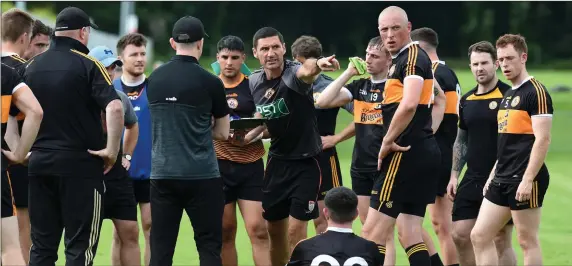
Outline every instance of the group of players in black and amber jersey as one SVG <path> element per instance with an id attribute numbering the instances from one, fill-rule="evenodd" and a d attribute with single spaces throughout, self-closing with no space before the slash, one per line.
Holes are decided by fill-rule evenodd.
<path id="1" fill-rule="evenodd" d="M 358 59 L 365 66 L 368 77 L 349 80 L 361 74 L 354 62 L 335 80 L 320 72 L 340 69 L 335 56 L 323 57 L 321 43 L 313 36 L 301 36 L 291 46 L 293 60 L 285 60 L 286 46 L 283 37 L 276 29 L 265 27 L 256 32 L 253 39 L 253 53 L 263 67 L 251 73 L 243 68 L 246 55 L 243 41 L 235 36 L 226 36 L 217 43 L 218 76 L 223 83 L 231 120 L 254 117 L 266 119 L 264 125 L 251 129 L 233 129 L 228 140 L 215 140 L 214 145 L 225 197 L 220 260 L 222 265 L 239 265 L 235 243 L 237 227 L 236 206 L 240 209 L 253 249 L 254 264 L 262 265 L 395 265 L 396 250 L 393 237 L 396 225 L 401 243 L 411 265 L 516 265 L 516 258 L 511 243 L 511 234 L 515 226 L 524 254 L 524 264 L 542 264 L 542 259 L 538 237 L 540 210 L 549 182 L 549 173 L 543 162 L 549 145 L 553 110 L 550 96 L 544 86 L 526 71 L 527 47 L 523 36 L 506 34 L 498 39 L 495 46 L 485 40 L 469 47 L 470 67 L 478 85 L 463 96 L 457 76 L 437 55 L 438 39 L 436 32 L 428 28 L 413 29 L 405 11 L 393 5 L 383 10 L 378 19 L 380 36 L 371 39 L 366 48 L 365 60 Z M 42 111 L 33 106 L 35 100 L 25 95 L 26 87 L 17 71 L 24 61 L 16 55 L 3 55 L 2 62 L 11 60 L 13 66 L 2 65 L 2 133 L 4 137 L 11 99 L 25 116 L 29 130 L 16 146 L 3 140 L 2 183 L 3 235 L 11 229 L 4 219 L 12 215 L 11 193 L 3 191 L 11 185 L 5 166 L 7 161 L 22 162 L 29 148 L 26 141 L 35 132 L 32 124 Z M 354 136 L 355 140 L 350 172 L 353 192 L 343 187 L 340 163 L 335 145 Z M 429 235 L 422 226 L 427 207 L 441 248 L 442 260 Z M 335 134 L 337 116 L 341 108 L 351 113 L 354 119 L 341 133 Z M 362 238 L 352 233 L 352 223 L 358 216 L 363 225 Z M 318 236 L 307 238 L 307 223 L 313 219 Z M 266 167 L 263 161 L 265 151 L 262 139 L 271 139 Z M 512 87 L 499 80 L 495 73 L 499 66 Z M 468 168 L 459 184 L 460 174 L 466 163 Z M 15 252 L 9 247 L 3 249 L 3 255 Z M 18 259 L 2 264 L 20 264 Z"/>

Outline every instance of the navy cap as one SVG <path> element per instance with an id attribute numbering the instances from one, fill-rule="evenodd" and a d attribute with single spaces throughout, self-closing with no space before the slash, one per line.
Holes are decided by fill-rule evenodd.
<path id="1" fill-rule="evenodd" d="M 98 28 L 96 24 L 90 21 L 89 16 L 82 10 L 76 7 L 67 7 L 61 11 L 57 16 L 56 20 L 55 31 L 74 30 L 80 29 L 84 27 L 91 27 L 95 29 Z"/>
<path id="2" fill-rule="evenodd" d="M 206 33 L 203 25 L 201 21 L 197 18 L 190 16 L 185 16 L 178 20 L 175 24 L 172 31 L 172 37 L 176 43 L 190 43 L 198 41 L 205 37 L 210 37 Z"/>

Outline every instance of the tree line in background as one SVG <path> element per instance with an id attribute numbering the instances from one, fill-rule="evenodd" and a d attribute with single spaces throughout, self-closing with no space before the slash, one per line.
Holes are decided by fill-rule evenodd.
<path id="1" fill-rule="evenodd" d="M 210 37 L 206 42 L 204 54 L 212 57 L 216 52 L 216 42 L 222 37 L 230 34 L 240 36 L 250 49 L 255 31 L 264 26 L 273 26 L 283 33 L 288 48 L 297 37 L 304 34 L 316 36 L 322 43 L 327 54 L 334 53 L 340 57 L 345 57 L 364 54 L 365 47 L 369 39 L 378 35 L 377 18 L 381 10 L 391 4 L 384 2 L 277 2 L 273 1 L 261 2 L 218 2 L 214 1 L 200 2 L 159 1 L 149 2 L 136 1 L 135 10 L 139 18 L 139 31 L 155 40 L 155 53 L 157 59 L 167 59 L 172 53 L 168 41 L 172 27 L 176 20 L 185 15 L 192 15 L 202 20 Z M 456 59 L 466 62 L 468 45 L 481 40 L 495 41 L 497 37 L 505 33 L 519 33 L 526 37 L 529 47 L 529 63 L 539 67 L 568 67 L 572 65 L 572 48 L 572 2 L 546 2 L 542 1 L 526 2 L 461 2 L 400 2 L 398 5 L 407 11 L 414 28 L 430 27 L 438 32 L 440 40 L 439 55 L 449 60 Z M 37 7 L 51 9 L 55 15 L 66 6 L 73 5 L 86 10 L 103 31 L 118 33 L 120 2 L 94 2 L 88 1 L 58 2 L 27 2 L 28 10 Z"/>

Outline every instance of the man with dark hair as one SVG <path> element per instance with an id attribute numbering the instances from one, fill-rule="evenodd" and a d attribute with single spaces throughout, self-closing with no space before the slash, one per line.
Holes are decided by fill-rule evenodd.
<path id="1" fill-rule="evenodd" d="M 325 74 L 320 74 L 312 85 L 315 108 L 315 113 L 317 118 L 318 128 L 322 141 L 322 152 L 319 154 L 318 159 L 322 175 L 322 180 L 320 192 L 318 196 L 318 210 L 322 209 L 325 206 L 323 201 L 326 194 L 331 188 L 343 186 L 341 171 L 338 157 L 335 145 L 340 142 L 352 137 L 354 135 L 353 128 L 344 131 L 339 134 L 335 134 L 336 125 L 338 113 L 340 108 L 336 107 L 328 109 L 323 109 L 316 105 L 316 101 L 325 88 L 334 80 Z M 318 58 L 322 56 L 322 46 L 317 38 L 310 36 L 300 36 L 291 46 L 292 55 L 295 60 L 303 64 L 307 58 Z M 316 233 L 319 234 L 325 231 L 327 227 L 327 223 L 321 211 L 320 216 L 313 221 L 316 229 Z M 350 112 L 349 105 L 344 105 L 344 108 Z"/>
<path id="2" fill-rule="evenodd" d="M 123 91 L 129 98 L 136 114 L 138 119 L 139 133 L 138 138 L 124 142 L 124 147 L 122 160 L 123 165 L 128 165 L 128 175 L 133 181 L 133 188 L 136 202 L 139 204 L 141 219 L 141 225 L 145 241 L 144 265 L 149 265 L 150 259 L 150 231 L 151 227 L 150 192 L 151 158 L 151 118 L 148 105 L 147 91 L 146 89 L 148 81 L 144 73 L 147 61 L 146 52 L 146 47 L 147 41 L 143 35 L 138 33 L 130 33 L 120 38 L 116 47 L 117 53 L 123 64 L 121 76 L 112 82 L 116 90 Z M 112 254 L 113 260 L 117 262 L 119 258 L 121 244 L 118 236 L 114 234 Z"/>
<path id="3" fill-rule="evenodd" d="M 18 222 L 15 217 L 16 213 L 11 183 L 12 179 L 7 171 L 8 165 L 20 164 L 27 160 L 30 149 L 37 136 L 43 116 L 43 111 L 40 105 L 28 86 L 23 81 L 22 77 L 18 74 L 16 70 L 3 63 L 1 69 L 2 108 L 1 135 L 2 139 L 1 144 L 2 151 L 1 160 L 1 219 L 2 265 L 26 265 L 28 264 L 23 255 L 23 251 L 18 236 Z M 15 146 L 9 147 L 5 140 L 10 106 L 15 105 L 27 116 L 23 123 L 26 130 L 21 137 L 17 137 L 14 141 Z"/>
<path id="4" fill-rule="evenodd" d="M 214 140 L 214 146 L 218 161 L 220 173 L 224 184 L 225 202 L 223 221 L 223 232 L 222 255 L 223 265 L 238 265 L 238 258 L 235 243 L 237 226 L 236 213 L 236 204 L 240 209 L 246 229 L 252 245 L 253 257 L 255 265 L 270 265 L 269 240 L 266 224 L 262 216 L 262 187 L 264 175 L 264 163 L 262 158 L 265 152 L 262 140 L 257 139 L 248 143 L 242 142 L 247 130 L 232 130 L 229 140 Z M 217 61 L 221 68 L 219 76 L 225 86 L 226 99 L 232 119 L 251 118 L 256 110 L 249 86 L 249 81 L 247 76 L 239 71 L 246 58 L 244 44 L 240 38 L 235 36 L 225 36 L 217 43 Z"/>
<path id="5" fill-rule="evenodd" d="M 91 29 L 96 27 L 83 10 L 75 7 L 67 7 L 60 12 L 56 19 L 55 37 L 49 49 L 45 52 L 38 55 L 26 65 L 25 80 L 37 98 L 45 113 L 38 136 L 33 146 L 29 164 L 29 209 L 33 244 L 30 253 L 30 265 L 54 265 L 58 257 L 58 248 L 64 231 L 66 263 L 70 265 L 92 265 L 96 254 L 103 213 L 103 196 L 105 192 L 104 176 L 113 166 L 116 160 L 124 124 L 122 103 L 111 85 L 111 80 L 105 68 L 95 59 L 87 55 L 89 51 L 87 46 Z M 101 115 L 103 109 L 106 114 L 106 126 L 102 126 Z M 107 128 L 107 138 L 102 131 Z"/>
<path id="6" fill-rule="evenodd" d="M 120 146 L 119 152 L 117 156 L 117 160 L 112 169 L 104 176 L 106 184 L 106 192 L 104 198 L 104 219 L 111 219 L 114 225 L 114 238 L 120 238 L 119 244 L 112 241 L 112 265 L 141 265 L 141 259 L 140 250 L 138 241 L 139 237 L 139 231 L 137 221 L 137 203 L 136 203 L 131 180 L 127 177 L 127 171 L 130 165 L 122 160 L 124 148 Z M 131 103 L 126 94 L 122 91 L 116 90 L 121 100 L 124 111 L 124 123 L 125 127 L 124 136 L 122 140 L 123 144 L 128 143 L 136 143 L 138 136 L 138 125 L 136 116 Z M 88 55 L 93 57 L 99 61 L 106 69 L 111 79 L 114 79 L 114 68 L 123 64 L 113 53 L 110 48 L 103 46 L 97 46 L 92 49 Z M 106 114 L 102 112 L 102 119 Z M 120 254 L 117 254 L 116 250 L 120 250 Z"/>
<path id="7" fill-rule="evenodd" d="M 51 37 L 53 33 L 53 29 L 46 25 L 40 20 L 36 19 L 33 26 L 32 35 L 30 43 L 26 51 L 23 56 L 24 59 L 29 60 L 35 56 L 47 50 L 49 46 Z"/>
<path id="8" fill-rule="evenodd" d="M 222 226 L 224 207 L 223 183 L 219 169 L 212 139 L 227 140 L 230 131 L 229 110 L 225 95 L 225 89 L 221 80 L 201 67 L 198 61 L 202 54 L 206 34 L 202 22 L 195 17 L 187 16 L 178 20 L 173 27 L 170 43 L 176 54 L 172 59 L 153 72 L 149 79 L 148 98 L 150 111 L 153 117 L 152 123 L 153 151 L 151 179 L 151 210 L 153 222 L 151 232 L 151 266 L 167 266 L 172 265 L 183 209 L 193 225 L 195 240 L 201 266 L 221 266 Z"/>
<path id="9" fill-rule="evenodd" d="M 383 258 L 380 253 L 380 247 L 374 242 L 366 240 L 354 234 L 352 228 L 353 221 L 358 217 L 358 199 L 356 194 L 351 189 L 343 187 L 337 187 L 328 191 L 325 197 L 325 207 L 323 211 L 328 224 L 327 230 L 323 233 L 300 242 L 295 247 L 289 262 L 286 266 L 299 266 L 322 265 L 361 265 L 379 266 L 383 265 Z"/>
<path id="10" fill-rule="evenodd" d="M 431 60 L 435 80 L 439 83 L 444 92 L 446 100 L 444 114 L 440 125 L 435 133 L 435 138 L 441 152 L 441 168 L 436 174 L 439 180 L 438 182 L 437 193 L 434 203 L 428 206 L 430 216 L 434 229 L 439 241 L 439 245 L 443 256 L 443 264 L 448 265 L 458 265 L 458 260 L 455 246 L 452 236 L 452 224 L 451 219 L 452 203 L 446 196 L 446 189 L 449 182 L 452 160 L 452 148 L 457 133 L 458 115 L 458 106 L 461 90 L 458 79 L 454 71 L 447 66 L 444 61 L 439 60 L 437 50 L 439 42 L 437 33 L 431 28 L 425 27 L 413 30 L 410 34 L 412 41 L 417 41 L 419 45 L 427 54 Z M 432 263 L 436 265 L 438 259 L 440 261 L 439 255 L 435 251 L 435 254 L 431 254 Z M 425 238 L 429 238 L 427 234 Z"/>
<path id="11" fill-rule="evenodd" d="M 497 118 L 498 125 L 497 160 L 484 187 L 485 197 L 471 235 L 477 265 L 499 265 L 498 258 L 493 240 L 498 233 L 512 217 L 517 231 L 518 239 L 524 255 L 524 265 L 542 265 L 542 255 L 538 234 L 543 200 L 549 185 L 549 172 L 544 162 L 549 148 L 553 109 L 551 97 L 544 85 L 528 74 L 526 67 L 528 52 L 525 38 L 519 35 L 507 34 L 500 37 L 496 43 L 498 61 L 505 78 L 511 82 L 513 88 L 507 91 L 500 103 Z"/>
<path id="12" fill-rule="evenodd" d="M 256 116 L 266 118 L 265 126 L 259 126 L 245 136 L 246 142 L 256 138 L 267 128 L 271 137 L 271 142 L 263 187 L 263 216 L 267 221 L 270 238 L 272 265 L 285 265 L 290 252 L 297 242 L 305 238 L 307 234 L 307 221 L 318 218 L 317 199 L 320 190 L 321 174 L 317 159 L 322 147 L 315 114 L 311 86 L 322 70 L 334 71 L 340 67 L 334 56 L 323 58 L 307 58 L 303 65 L 284 59 L 286 48 L 282 35 L 274 28 L 266 27 L 255 32 L 253 40 L 253 53 L 263 67 L 249 77 L 250 87 L 256 107 Z"/>
<path id="13" fill-rule="evenodd" d="M 7 11 L 2 14 L 2 49 L 1 62 L 15 69 L 22 77 L 25 69 L 24 66 L 26 60 L 22 58 L 29 45 L 32 32 L 33 18 L 27 13 L 21 10 L 13 8 Z M 8 169 L 11 179 L 11 183 L 12 187 L 18 225 L 20 243 L 25 262 L 29 263 L 29 251 L 31 246 L 30 229 L 30 219 L 28 213 L 28 168 L 21 164 L 10 165 Z M 22 133 L 22 129 L 25 115 L 13 104 L 9 112 L 6 135 L 4 137 L 11 148 L 14 148 L 19 137 Z"/>
<path id="14" fill-rule="evenodd" d="M 496 74 L 498 67 L 495 48 L 490 42 L 482 41 L 469 46 L 468 54 L 470 61 L 470 69 L 478 85 L 461 97 L 459 108 L 459 123 L 457 136 L 453 148 L 452 168 L 449 184 L 447 189 L 449 197 L 453 202 L 452 218 L 453 224 L 453 239 L 457 248 L 460 265 L 475 265 L 475 257 L 470 238 L 470 234 L 475 224 L 483 199 L 482 190 L 496 160 L 497 148 L 497 114 L 499 105 L 504 95 L 511 87 L 499 80 Z M 500 265 L 516 265 L 516 258 L 512 244 L 512 220 L 495 236 L 495 243 Z M 466 162 L 468 167 L 459 185 L 458 178 Z"/>

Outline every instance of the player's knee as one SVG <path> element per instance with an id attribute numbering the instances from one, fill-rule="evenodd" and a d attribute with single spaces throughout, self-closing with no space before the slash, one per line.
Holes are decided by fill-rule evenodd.
<path id="1" fill-rule="evenodd" d="M 453 240 L 457 246 L 462 246 L 468 244 L 470 244 L 471 240 L 471 231 L 469 230 L 463 230 L 458 228 L 454 228 L 452 232 L 452 236 Z"/>
<path id="2" fill-rule="evenodd" d="M 518 231 L 518 240 L 520 247 L 524 250 L 526 250 L 538 247 L 539 243 L 537 234 L 531 230 L 523 229 L 519 230 Z"/>
<path id="3" fill-rule="evenodd" d="M 269 239 L 269 235 L 266 227 L 264 223 L 262 222 L 254 225 L 247 226 L 247 232 L 251 240 L 251 242 L 259 242 L 266 241 Z"/>
<path id="4" fill-rule="evenodd" d="M 486 243 L 491 241 L 493 239 L 489 239 L 487 233 L 476 228 L 473 228 L 473 229 L 470 234 L 471 243 L 475 246 L 481 246 Z"/>

